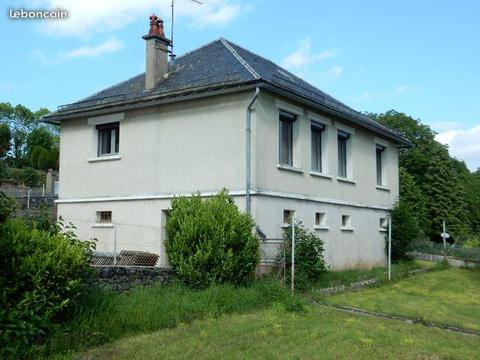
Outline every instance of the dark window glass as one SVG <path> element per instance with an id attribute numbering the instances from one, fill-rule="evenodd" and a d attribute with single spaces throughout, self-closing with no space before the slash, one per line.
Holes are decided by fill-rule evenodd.
<path id="1" fill-rule="evenodd" d="M 349 134 L 341 131 L 338 131 L 337 135 L 338 149 L 338 176 L 343 178 L 347 178 L 347 142 L 349 138 Z"/>
<path id="2" fill-rule="evenodd" d="M 377 185 L 382 185 L 383 182 L 382 177 L 383 179 L 382 159 L 383 154 L 385 147 L 384 147 L 380 145 L 376 145 L 376 171 Z"/>
<path id="3" fill-rule="evenodd" d="M 318 172 L 322 172 L 322 133 L 324 129 L 324 125 L 317 124 L 312 123 L 311 128 L 311 158 L 312 162 L 311 167 L 312 170 Z"/>
<path id="4" fill-rule="evenodd" d="M 281 111 L 279 120 L 280 134 L 280 139 L 279 160 L 280 164 L 284 165 L 293 166 L 293 123 L 296 119 L 296 116 L 285 112 Z"/>
<path id="5" fill-rule="evenodd" d="M 117 122 L 115 123 L 97 125 L 98 137 L 98 156 L 116 154 L 119 152 L 119 123 Z"/>

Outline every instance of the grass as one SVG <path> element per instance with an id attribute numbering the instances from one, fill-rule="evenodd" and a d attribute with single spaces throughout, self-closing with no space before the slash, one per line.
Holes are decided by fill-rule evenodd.
<path id="1" fill-rule="evenodd" d="M 195 321 L 191 324 L 180 324 L 177 328 L 129 338 L 76 355 L 75 359 L 256 359 L 304 359 L 311 358 L 334 359 L 383 359 L 387 358 L 406 359 L 478 359 L 480 355 L 480 341 L 478 337 L 460 335 L 437 329 L 395 321 L 383 320 L 344 313 L 328 308 L 306 306 L 306 312 L 298 313 L 285 311 L 283 307 L 277 306 L 272 308 L 247 314 L 239 314 L 224 316 L 214 320 Z"/>
<path id="2" fill-rule="evenodd" d="M 365 289 L 360 292 L 344 293 L 322 298 L 326 302 L 337 305 L 344 305 L 389 314 L 407 316 L 413 318 L 480 331 L 480 270 L 459 269 L 451 268 L 422 274 L 397 282 L 380 287 L 376 287 Z"/>
<path id="3" fill-rule="evenodd" d="M 116 340 L 122 337 L 152 332 L 161 329 L 172 328 L 181 323 L 187 323 L 197 319 L 215 318 L 223 314 L 238 312 L 242 313 L 258 309 L 266 308 L 276 301 L 282 301 L 288 297 L 288 293 L 277 281 L 269 280 L 255 282 L 250 288 L 235 288 L 231 286 L 219 286 L 200 291 L 194 291 L 183 287 L 177 284 L 149 288 L 137 287 L 128 293 L 98 292 L 90 295 L 82 305 L 78 307 L 70 322 L 53 334 L 45 345 L 38 349 L 39 354 L 45 356 L 53 353 L 74 351 Z"/>

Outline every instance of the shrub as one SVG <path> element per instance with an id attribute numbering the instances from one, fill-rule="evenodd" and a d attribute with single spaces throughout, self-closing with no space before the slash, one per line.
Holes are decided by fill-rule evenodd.
<path id="1" fill-rule="evenodd" d="M 411 243 L 419 238 L 420 234 L 420 228 L 411 207 L 402 201 L 399 201 L 391 212 L 392 240 L 392 245 L 391 254 L 392 260 L 408 259 L 407 253 L 411 247 Z M 386 237 L 386 249 L 388 249 L 388 237 Z"/>
<path id="2" fill-rule="evenodd" d="M 91 274 L 89 263 L 91 244 L 79 241 L 73 236 L 72 232 L 52 234 L 36 229 L 30 229 L 22 222 L 18 220 L 7 220 L 0 228 L 0 266 L 2 270 L 0 276 L 0 358 L 25 357 L 31 355 L 29 348 L 33 343 L 41 341 L 54 326 L 56 322 L 62 321 L 86 288 L 85 283 Z"/>
<path id="3" fill-rule="evenodd" d="M 20 180 L 24 182 L 26 186 L 31 187 L 36 187 L 40 185 L 41 181 L 39 174 L 35 169 L 31 168 L 24 168 L 20 175 Z"/>
<path id="4" fill-rule="evenodd" d="M 304 290 L 319 280 L 326 271 L 326 266 L 323 254 L 324 250 L 324 242 L 313 232 L 305 228 L 302 222 L 298 221 L 295 225 L 295 289 Z M 290 270 L 291 266 L 292 246 L 292 230 L 290 226 L 289 228 L 284 229 L 283 236 L 285 244 L 285 254 L 280 254 L 278 260 L 283 264 L 283 256 L 285 255 L 286 280 L 289 284 L 291 280 L 291 274 Z"/>
<path id="5" fill-rule="evenodd" d="M 252 232 L 254 221 L 249 215 L 241 213 L 226 190 L 223 190 L 216 195 L 203 201 L 198 194 L 189 198 L 181 197 L 173 199 L 171 212 L 166 226 L 167 234 L 166 249 L 170 262 L 178 277 L 185 284 L 194 288 L 204 288 L 214 284 L 230 283 L 236 286 L 250 283 L 254 279 L 256 266 L 259 260 L 259 240 Z"/>
<path id="6" fill-rule="evenodd" d="M 0 224 L 4 223 L 8 217 L 9 217 L 15 212 L 16 208 L 16 201 L 11 198 L 7 196 L 2 192 L 0 192 Z"/>

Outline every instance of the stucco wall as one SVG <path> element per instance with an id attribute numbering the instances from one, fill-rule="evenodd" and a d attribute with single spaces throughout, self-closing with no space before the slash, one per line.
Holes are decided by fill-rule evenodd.
<path id="1" fill-rule="evenodd" d="M 197 191 L 215 190 L 226 187 L 232 190 L 244 188 L 244 152 L 244 118 L 245 110 L 250 94 L 241 93 L 236 95 L 221 96 L 160 106 L 156 108 L 126 112 L 124 120 L 120 120 L 120 160 L 92 162 L 87 161 L 96 157 L 96 131 L 94 125 L 89 125 L 86 118 L 66 121 L 61 125 L 60 167 L 60 180 L 59 199 L 70 199 L 170 193 L 191 193 Z"/>
<path id="2" fill-rule="evenodd" d="M 309 115 L 308 109 L 301 107 L 297 104 L 283 100 L 286 106 L 278 105 L 277 98 L 267 93 L 262 93 L 255 106 L 254 122 L 254 172 L 255 176 L 253 180 L 254 187 L 292 193 L 298 193 L 332 199 L 379 205 L 389 207 L 393 204 L 398 196 L 398 149 L 396 145 L 368 131 L 350 124 L 326 118 L 318 114 Z M 276 168 L 279 161 L 279 118 L 278 114 L 281 107 L 285 110 L 301 110 L 301 115 L 296 119 L 294 133 L 297 133 L 294 148 L 294 166 L 300 170 L 295 172 Z M 311 164 L 311 135 L 310 125 L 312 117 L 326 123 L 325 137 L 326 143 L 327 157 L 325 164 L 328 168 L 325 175 L 330 177 L 318 177 L 310 174 Z M 351 168 L 353 183 L 342 182 L 337 180 L 337 127 L 347 126 L 355 130 L 351 137 Z M 376 140 L 387 145 L 386 153 L 386 186 L 389 190 L 381 190 L 376 188 L 376 179 L 375 146 Z"/>

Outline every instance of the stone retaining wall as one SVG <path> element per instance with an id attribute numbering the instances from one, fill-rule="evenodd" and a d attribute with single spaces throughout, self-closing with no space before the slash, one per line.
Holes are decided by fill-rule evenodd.
<path id="1" fill-rule="evenodd" d="M 447 256 L 446 259 L 449 265 L 453 267 L 461 267 L 476 268 L 480 267 L 480 261 L 471 260 L 458 258 L 457 257 Z M 443 255 L 439 255 L 417 252 L 415 251 L 408 254 L 420 260 L 432 261 L 437 262 L 441 262 L 445 260 L 445 258 Z"/>
<path id="2" fill-rule="evenodd" d="M 127 266 L 123 267 L 111 266 L 93 266 L 97 273 L 96 284 L 103 288 L 116 291 L 124 291 L 128 290 L 132 287 L 137 285 L 150 286 L 161 284 L 163 285 L 169 282 L 173 278 L 173 273 L 171 269 L 155 267 Z"/>

